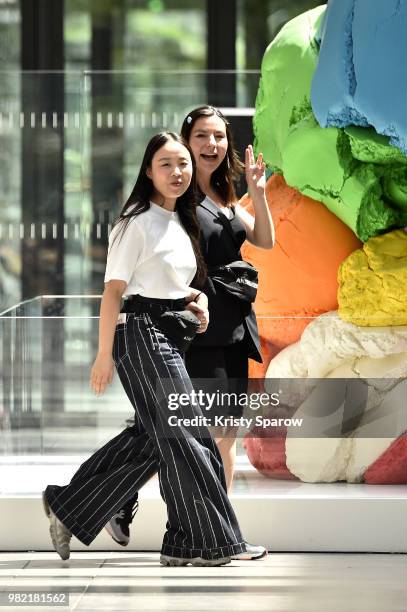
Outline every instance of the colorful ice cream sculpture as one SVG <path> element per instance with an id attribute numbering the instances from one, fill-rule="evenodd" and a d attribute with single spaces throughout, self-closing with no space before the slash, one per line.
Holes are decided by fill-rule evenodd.
<path id="1" fill-rule="evenodd" d="M 405 59 L 407 52 L 407 2 L 372 0 L 331 0 L 327 6 L 318 7 L 287 23 L 265 52 L 254 120 L 255 148 L 263 153 L 268 166 L 276 172 L 268 186 L 268 200 L 276 226 L 277 246 L 269 254 L 247 247 L 243 255 L 260 268 L 260 291 L 255 307 L 259 316 L 314 316 L 295 326 L 296 338 L 290 318 L 268 325 L 266 317 L 260 324 L 264 346 L 272 346 L 266 355 L 267 377 L 305 377 L 311 385 L 304 385 L 304 397 L 293 406 L 285 406 L 290 413 L 305 414 L 315 395 L 322 392 L 329 379 L 369 378 L 367 403 L 353 432 L 345 440 L 333 437 L 298 438 L 293 431 L 261 434 L 259 438 L 247 437 L 245 444 L 250 460 L 260 471 L 272 477 L 296 477 L 306 481 L 407 482 L 407 443 L 404 437 L 404 397 L 407 372 L 407 290 L 407 236 L 401 228 L 407 224 L 407 117 L 405 109 L 407 74 Z M 378 438 L 371 420 L 372 414 L 385 423 L 397 417 L 399 428 L 389 427 L 388 435 Z M 300 203 L 301 216 L 291 224 L 292 200 Z M 325 234 L 326 217 L 318 211 L 331 212 L 333 220 Z M 327 262 L 320 263 L 329 242 Z M 311 377 L 322 378 L 313 388 Z M 313 358 L 318 368 L 308 367 Z"/>

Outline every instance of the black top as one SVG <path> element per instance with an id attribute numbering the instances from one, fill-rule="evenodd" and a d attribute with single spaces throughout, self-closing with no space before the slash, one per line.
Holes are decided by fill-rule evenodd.
<path id="1" fill-rule="evenodd" d="M 190 348 L 202 346 L 225 346 L 239 342 L 245 338 L 249 357 L 262 363 L 256 317 L 252 305 L 226 293 L 219 288 L 215 288 L 213 281 L 208 277 L 201 290 L 208 296 L 210 319 L 207 331 L 196 336 Z M 201 231 L 201 248 L 204 260 L 208 266 L 224 265 L 241 259 L 240 248 L 246 239 L 246 230 L 243 223 L 236 214 L 232 206 L 233 217 L 230 221 L 211 200 L 205 198 L 197 208 L 197 215 Z"/>

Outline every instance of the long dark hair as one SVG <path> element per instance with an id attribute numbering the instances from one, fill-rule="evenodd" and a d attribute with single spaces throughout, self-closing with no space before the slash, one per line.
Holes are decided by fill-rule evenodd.
<path id="1" fill-rule="evenodd" d="M 181 129 L 181 135 L 187 143 L 189 141 L 192 130 L 197 120 L 203 117 L 209 117 L 215 115 L 222 119 L 225 125 L 225 129 L 228 142 L 228 146 L 226 155 L 224 159 L 217 169 L 212 174 L 210 180 L 211 185 L 215 191 L 226 205 L 231 206 L 237 199 L 234 182 L 238 180 L 244 169 L 244 165 L 240 160 L 234 146 L 234 142 L 232 133 L 229 122 L 219 109 L 210 105 L 205 105 L 194 109 L 187 115 L 183 122 Z"/>
<path id="2" fill-rule="evenodd" d="M 161 132 L 151 138 L 146 148 L 135 185 L 130 195 L 113 225 L 122 224 L 121 233 L 122 236 L 132 218 L 147 211 L 151 207 L 150 200 L 154 192 L 153 182 L 147 175 L 147 169 L 151 167 L 152 160 L 156 152 L 170 140 L 177 142 L 185 146 L 191 157 L 193 169 L 191 182 L 187 190 L 176 200 L 176 209 L 182 225 L 190 238 L 196 259 L 197 271 L 193 282 L 200 286 L 203 284 L 206 278 L 206 266 L 200 250 L 200 230 L 196 213 L 197 196 L 195 160 L 188 144 L 184 139 L 174 132 Z"/>

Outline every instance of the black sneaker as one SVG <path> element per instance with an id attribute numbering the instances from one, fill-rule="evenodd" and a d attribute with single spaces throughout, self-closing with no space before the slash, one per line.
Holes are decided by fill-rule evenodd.
<path id="1" fill-rule="evenodd" d="M 133 508 L 133 499 L 115 514 L 112 517 L 105 527 L 107 531 L 114 541 L 123 546 L 127 546 L 130 538 L 129 526 L 138 510 L 139 505 L 137 499 L 135 502 Z"/>

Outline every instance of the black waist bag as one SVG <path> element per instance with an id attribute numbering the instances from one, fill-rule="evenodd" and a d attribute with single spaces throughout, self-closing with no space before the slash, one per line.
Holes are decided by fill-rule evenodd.
<path id="1" fill-rule="evenodd" d="M 248 302 L 254 302 L 257 294 L 258 284 L 258 272 L 256 268 L 246 261 L 240 260 L 236 260 L 229 264 L 208 268 L 208 273 L 215 286 L 243 301 Z"/>
<path id="2" fill-rule="evenodd" d="M 154 319 L 158 327 L 169 339 L 175 343 L 177 347 L 181 352 L 185 352 L 189 347 L 197 332 L 200 326 L 200 321 L 194 313 L 188 310 L 176 311 L 167 310 L 155 318 Z"/>

